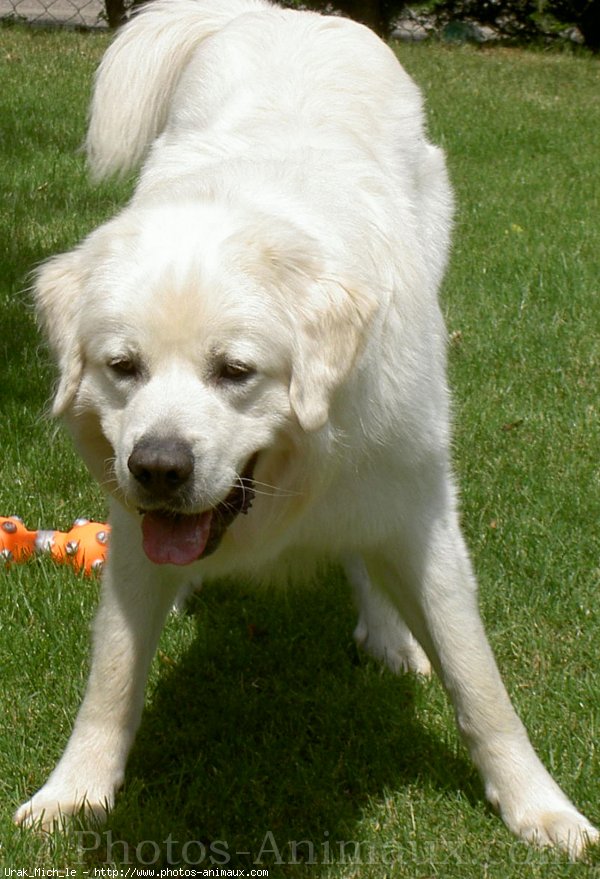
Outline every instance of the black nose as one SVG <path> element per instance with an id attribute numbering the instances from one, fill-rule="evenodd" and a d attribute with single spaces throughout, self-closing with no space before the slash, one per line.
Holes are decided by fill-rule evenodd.
<path id="1" fill-rule="evenodd" d="M 157 438 L 147 437 L 141 439 L 135 446 L 128 460 L 128 468 L 138 483 L 151 495 L 156 498 L 167 498 L 185 485 L 193 473 L 194 459 L 191 448 L 186 441 L 176 438 Z"/>

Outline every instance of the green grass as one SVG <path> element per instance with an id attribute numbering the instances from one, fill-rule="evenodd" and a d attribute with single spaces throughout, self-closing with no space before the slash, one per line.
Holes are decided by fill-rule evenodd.
<path id="1" fill-rule="evenodd" d="M 552 853 L 533 851 L 512 838 L 484 803 L 480 783 L 457 740 L 451 712 L 439 685 L 395 678 L 358 654 L 351 641 L 354 617 L 347 589 L 337 574 L 302 591 L 254 592 L 242 583 L 222 583 L 205 590 L 186 615 L 169 620 L 149 683 L 147 708 L 118 803 L 104 831 L 82 827 L 42 837 L 12 827 L 11 811 L 44 780 L 61 752 L 80 699 L 87 669 L 87 634 L 98 586 L 42 559 L 0 574 L 3 602 L 0 614 L 1 723 L 0 730 L 0 867 L 89 869 L 111 863 L 193 866 L 207 849 L 223 867 L 252 867 L 261 852 L 272 877 L 312 876 L 342 879 L 599 876 L 600 860 L 594 852 L 587 866 L 573 866 Z M 598 746 L 600 707 L 598 679 L 598 451 L 600 204 L 597 128 L 600 76 L 597 60 L 580 55 L 401 46 L 399 56 L 427 93 L 432 133 L 447 149 L 458 201 L 454 255 L 444 292 L 455 400 L 455 456 L 462 487 L 464 525 L 480 578 L 482 610 L 509 689 L 545 762 L 588 816 L 600 821 Z M 90 77 L 107 39 L 97 35 L 0 28 L 0 114 L 2 210 L 0 265 L 0 514 L 19 513 L 30 526 L 67 528 L 77 515 L 104 516 L 105 503 L 62 435 L 44 416 L 54 376 L 38 338 L 25 289 L 28 271 L 42 258 L 72 245 L 124 200 L 127 187 L 90 187 L 80 154 Z M 225 843 L 232 861 L 222 865 Z"/>

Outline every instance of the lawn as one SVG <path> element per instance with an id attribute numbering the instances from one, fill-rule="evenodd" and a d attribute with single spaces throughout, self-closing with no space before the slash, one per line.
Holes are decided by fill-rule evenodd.
<path id="1" fill-rule="evenodd" d="M 239 582 L 216 583 L 198 596 L 185 614 L 169 619 L 152 672 L 143 723 L 115 809 L 104 829 L 75 824 L 64 833 L 40 836 L 12 827 L 13 808 L 42 783 L 63 749 L 85 683 L 89 626 L 98 586 L 41 558 L 1 573 L 0 865 L 7 870 L 72 868 L 77 876 L 107 865 L 185 868 L 266 869 L 272 877 L 463 879 L 600 875 L 598 851 L 580 868 L 551 853 L 534 851 L 512 838 L 484 802 L 481 786 L 456 735 L 451 711 L 438 683 L 396 678 L 357 652 L 351 639 L 354 617 L 348 590 L 337 572 L 304 590 L 264 593 Z M 600 822 L 598 727 L 600 721 L 598 580 L 600 318 L 600 179 L 598 173 L 599 65 L 591 56 L 434 46 L 398 46 L 399 57 L 426 92 L 432 135 L 446 148 L 458 201 L 454 253 L 443 296 L 449 332 L 450 373 L 455 391 L 455 461 L 462 489 L 463 522 L 480 580 L 482 612 L 509 690 L 547 766 L 590 819 Z M 125 200 L 129 185 L 91 187 L 80 152 L 91 74 L 107 42 L 104 35 L 0 28 L 0 185 L 3 189 L 0 235 L 0 515 L 19 514 L 29 526 L 67 529 L 78 515 L 103 519 L 106 504 L 61 433 L 45 416 L 54 374 L 37 334 L 26 289 L 29 269 L 49 254 L 68 248 Z"/>

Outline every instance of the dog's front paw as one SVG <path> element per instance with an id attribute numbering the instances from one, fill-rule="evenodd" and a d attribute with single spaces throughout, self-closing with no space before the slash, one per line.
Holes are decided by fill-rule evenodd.
<path id="1" fill-rule="evenodd" d="M 590 845 L 597 844 L 600 840 L 600 833 L 590 822 L 573 807 L 559 811 L 548 811 L 533 815 L 525 816 L 521 822 L 518 831 L 520 836 L 536 846 L 545 847 L 549 846 L 556 847 L 566 852 L 572 860 L 577 860 Z"/>
<path id="2" fill-rule="evenodd" d="M 516 807 L 514 802 L 509 802 L 508 806 L 499 806 L 502 817 L 506 824 L 517 836 L 538 847 L 554 847 L 566 852 L 573 861 L 581 857 L 589 846 L 600 843 L 600 833 L 575 807 L 561 791 L 558 789 L 543 800 L 534 795 L 536 802 L 529 803 L 525 802 Z"/>
<path id="3" fill-rule="evenodd" d="M 19 807 L 14 816 L 14 822 L 19 825 L 38 830 L 49 831 L 56 827 L 61 828 L 68 817 L 78 814 L 82 814 L 99 822 L 103 822 L 114 801 L 114 789 L 103 789 L 97 785 L 77 788 L 50 782 L 43 787 L 28 801 Z"/>

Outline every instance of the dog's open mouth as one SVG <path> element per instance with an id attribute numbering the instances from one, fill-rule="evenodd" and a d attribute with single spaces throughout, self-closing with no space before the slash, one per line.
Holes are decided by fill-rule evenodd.
<path id="1" fill-rule="evenodd" d="M 255 492 L 252 478 L 257 456 L 253 456 L 236 484 L 224 500 L 214 507 L 199 513 L 189 514 L 162 509 L 143 512 L 142 528 L 144 552 L 154 564 L 188 565 L 213 553 L 219 545 L 227 529 L 239 514 L 246 514 L 251 507 Z"/>

